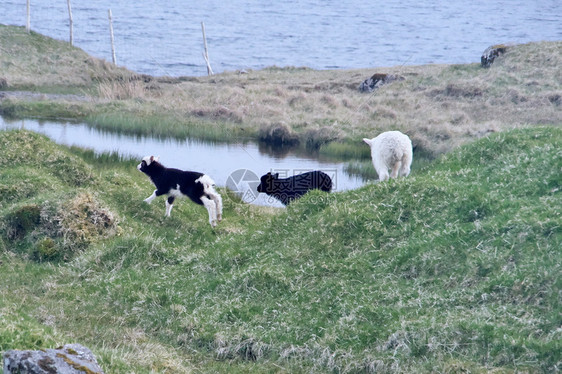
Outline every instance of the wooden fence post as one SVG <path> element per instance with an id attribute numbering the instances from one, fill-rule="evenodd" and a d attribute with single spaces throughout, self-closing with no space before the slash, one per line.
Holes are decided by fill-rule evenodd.
<path id="1" fill-rule="evenodd" d="M 206 62 L 208 75 L 212 75 L 214 74 L 211 67 L 209 59 L 208 52 L 206 37 L 205 30 L 204 22 L 201 22 L 203 36 L 204 46 L 204 52 L 203 56 Z"/>
<path id="2" fill-rule="evenodd" d="M 26 17 L 26 29 L 27 33 L 30 33 L 30 0 L 27 0 Z"/>
<path id="3" fill-rule="evenodd" d="M 112 57 L 113 63 L 115 66 L 116 62 L 116 58 L 114 42 L 114 37 L 112 21 L 112 13 L 110 8 L 108 11 L 108 12 L 110 28 L 111 47 L 112 51 Z"/>
<path id="4" fill-rule="evenodd" d="M 73 21 L 71 5 L 71 0 L 67 0 L 68 11 L 69 15 L 70 34 L 70 44 L 72 47 L 73 43 Z"/>

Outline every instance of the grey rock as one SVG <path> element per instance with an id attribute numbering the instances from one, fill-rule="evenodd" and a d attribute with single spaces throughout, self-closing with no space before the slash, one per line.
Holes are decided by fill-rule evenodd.
<path id="1" fill-rule="evenodd" d="M 104 373 L 92 352 L 87 348 L 79 344 L 68 344 L 60 348 L 34 351 L 8 350 L 3 354 L 4 364 L 3 369 L 5 374 L 81 374 L 85 373 L 90 374 L 102 374 Z"/>
<path id="2" fill-rule="evenodd" d="M 404 77 L 397 75 L 391 74 L 387 74 L 377 73 L 372 76 L 361 83 L 359 87 L 359 92 L 372 92 L 379 87 L 385 84 L 398 80 L 404 80 Z"/>
<path id="3" fill-rule="evenodd" d="M 497 44 L 499 45 L 494 45 L 487 48 L 483 53 L 481 57 L 481 66 L 485 68 L 486 68 L 490 67 L 496 58 L 505 53 L 509 46 L 510 45 L 504 44 Z"/>

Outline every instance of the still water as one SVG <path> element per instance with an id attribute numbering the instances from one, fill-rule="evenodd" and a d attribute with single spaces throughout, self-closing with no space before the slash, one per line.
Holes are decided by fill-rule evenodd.
<path id="1" fill-rule="evenodd" d="M 23 128 L 43 134 L 59 144 L 91 149 L 97 153 L 116 152 L 125 157 L 141 158 L 147 155 L 160 156 L 160 160 L 165 166 L 202 172 L 211 176 L 219 186 L 225 186 L 240 194 L 245 202 L 261 205 L 282 206 L 279 202 L 263 194 L 258 194 L 256 189 L 260 176 L 270 171 L 280 173 L 280 177 L 293 175 L 312 170 L 322 170 L 332 177 L 334 184 L 334 192 L 354 189 L 368 182 L 359 177 L 351 175 L 345 171 L 345 163 L 341 162 L 324 161 L 313 156 L 287 150 L 283 152 L 272 152 L 254 143 L 218 144 L 186 139 L 181 140 L 172 138 L 162 139 L 151 137 L 125 135 L 98 130 L 85 124 L 30 120 L 8 120 L 0 117 L 0 130 L 19 129 Z M 147 195 L 141 198 L 146 198 L 153 191 L 147 191 Z"/>
<path id="2" fill-rule="evenodd" d="M 284 0 L 260 1 L 254 0 L 154 1 L 104 0 L 72 0 L 74 32 L 74 44 L 92 55 L 111 61 L 108 9 L 112 10 L 117 63 L 135 71 L 152 75 L 195 76 L 207 74 L 203 54 L 201 22 L 205 24 L 211 64 L 215 72 L 262 68 L 268 66 L 305 66 L 317 69 L 372 68 L 405 64 L 412 65 L 435 63 L 464 63 L 479 62 L 482 52 L 490 45 L 501 43 L 521 43 L 546 40 L 562 40 L 562 0 L 556 0 L 387 0 L 383 1 L 347 0 Z M 31 30 L 62 40 L 69 40 L 69 19 L 66 1 L 31 1 Z M 26 25 L 26 0 L 0 0 L 0 24 Z"/>

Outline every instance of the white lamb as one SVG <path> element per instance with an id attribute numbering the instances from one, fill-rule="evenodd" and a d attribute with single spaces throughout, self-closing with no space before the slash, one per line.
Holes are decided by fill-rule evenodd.
<path id="1" fill-rule="evenodd" d="M 413 157 L 413 150 L 411 141 L 409 137 L 399 131 L 389 131 L 380 134 L 376 137 L 372 139 L 363 138 L 363 141 L 369 145 L 371 149 L 371 154 L 374 167 L 379 177 L 379 181 L 384 181 L 390 178 L 387 170 L 391 169 L 390 177 L 395 178 L 398 176 L 408 176 L 410 172 L 410 168 Z"/>

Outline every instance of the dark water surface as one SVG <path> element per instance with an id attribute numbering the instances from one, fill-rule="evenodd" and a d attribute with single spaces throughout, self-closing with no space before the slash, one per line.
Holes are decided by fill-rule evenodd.
<path id="1" fill-rule="evenodd" d="M 393 0 L 377 1 L 305 0 L 261 1 L 243 0 L 169 1 L 72 0 L 74 27 L 74 44 L 92 55 L 111 61 L 108 9 L 112 9 L 116 49 L 117 63 L 137 72 L 154 75 L 195 76 L 207 74 L 203 56 L 201 22 L 205 23 L 211 63 L 215 72 L 243 69 L 257 69 L 269 66 L 305 66 L 317 69 L 366 68 L 411 64 L 479 62 L 481 54 L 489 45 L 510 42 L 518 43 L 547 40 L 562 40 L 562 0 L 437 0 Z M 69 40 L 67 1 L 35 1 L 31 0 L 31 29 L 60 40 Z M 26 0 L 0 0 L 0 23 L 22 25 L 26 24 Z"/>

